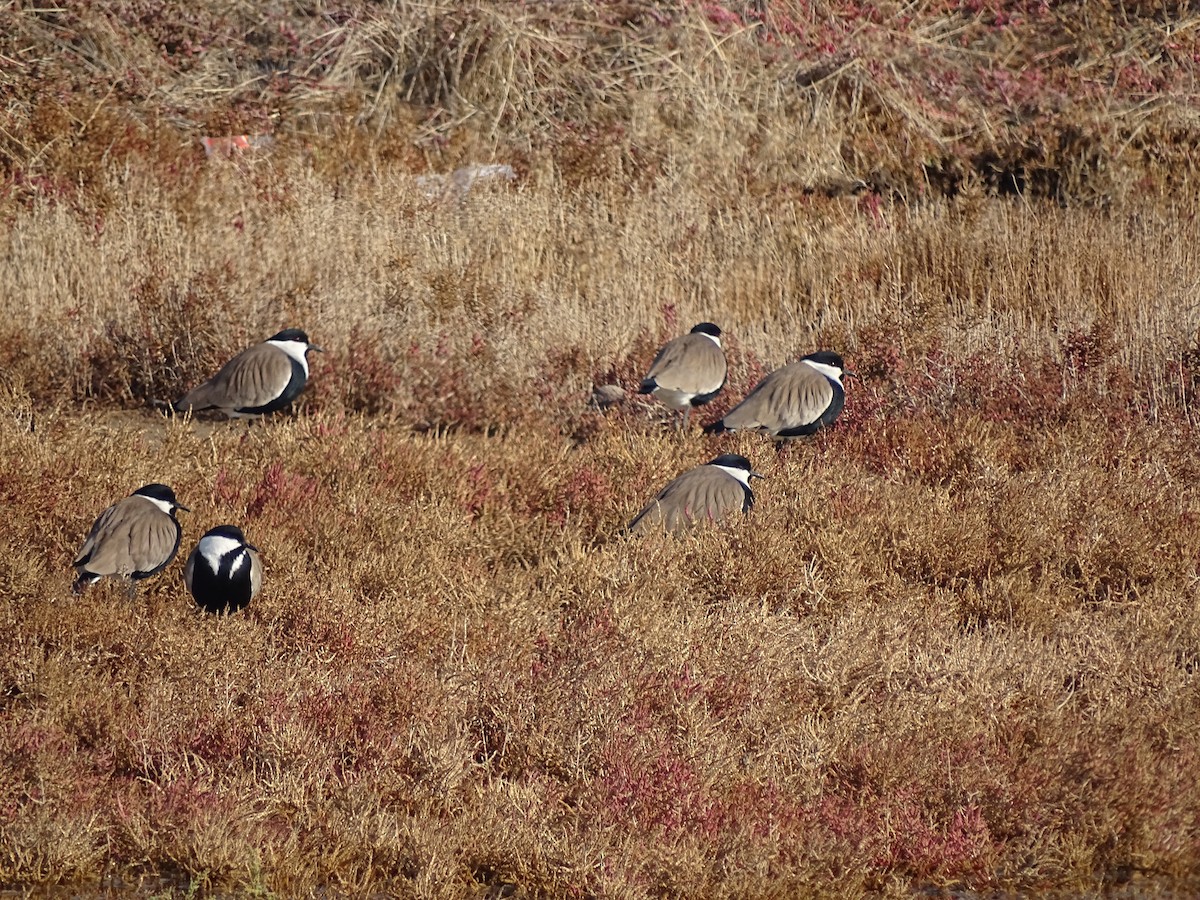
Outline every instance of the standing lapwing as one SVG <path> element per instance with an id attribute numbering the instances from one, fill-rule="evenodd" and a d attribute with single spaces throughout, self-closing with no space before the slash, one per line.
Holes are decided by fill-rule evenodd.
<path id="1" fill-rule="evenodd" d="M 630 533 L 651 529 L 680 533 L 705 523 L 719 523 L 735 513 L 746 513 L 753 507 L 754 495 L 749 485 L 750 479 L 764 477 L 753 470 L 747 457 L 735 454 L 724 454 L 675 478 L 635 517 L 628 527 Z"/>
<path id="2" fill-rule="evenodd" d="M 227 362 L 214 377 L 190 391 L 173 405 L 177 412 L 219 411 L 230 417 L 258 416 L 284 409 L 300 395 L 307 381 L 309 370 L 306 354 L 310 350 L 321 352 L 321 348 L 310 343 L 305 331 L 295 328 L 290 328 L 276 334 L 265 342 L 249 347 Z"/>
<path id="3" fill-rule="evenodd" d="M 758 383 L 744 399 L 721 419 L 704 427 L 704 433 L 719 433 L 725 431 L 752 430 L 763 432 L 779 440 L 809 435 L 834 422 L 843 408 L 845 396 L 841 378 L 854 374 L 845 372 L 842 358 L 834 352 L 822 351 L 814 353 L 770 373 Z"/>
<path id="4" fill-rule="evenodd" d="M 188 557 L 184 571 L 185 584 L 199 606 L 207 612 L 215 614 L 235 613 L 247 606 L 261 586 L 261 568 L 257 548 L 247 542 L 241 529 L 232 525 L 221 525 L 206 532 Z"/>
<path id="5" fill-rule="evenodd" d="M 95 521 L 74 563 L 78 576 L 72 591 L 77 593 L 106 575 L 130 579 L 129 596 L 134 597 L 137 582 L 155 575 L 170 563 L 178 551 L 182 530 L 175 516 L 177 510 L 189 511 L 177 499 L 172 489 L 164 484 L 152 483 L 142 487 L 129 496 L 106 509 Z"/>
<path id="6" fill-rule="evenodd" d="M 720 341 L 721 329 L 715 324 L 705 322 L 696 325 L 688 334 L 671 340 L 660 349 L 639 389 L 639 394 L 652 394 L 670 409 L 684 412 L 680 428 L 686 429 L 692 408 L 708 403 L 718 394 L 725 385 L 727 374 L 727 365 Z"/>

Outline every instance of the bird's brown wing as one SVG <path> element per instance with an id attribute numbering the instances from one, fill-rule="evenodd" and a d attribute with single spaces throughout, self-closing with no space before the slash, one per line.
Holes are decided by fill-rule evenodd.
<path id="1" fill-rule="evenodd" d="M 732 514 L 743 510 L 746 502 L 746 490 L 734 477 L 716 467 L 705 465 L 685 472 L 667 485 L 659 495 L 646 506 L 630 524 L 629 531 L 636 532 L 658 527 L 675 534 L 705 523 L 720 523 Z"/>
<path id="2" fill-rule="evenodd" d="M 749 430 L 760 429 L 773 434 L 811 424 L 819 418 L 834 398 L 834 389 L 829 380 L 820 372 L 803 362 L 799 361 L 772 372 L 757 385 L 746 398 L 724 417 L 723 422 L 726 430 Z"/>
<path id="3" fill-rule="evenodd" d="M 224 365 L 213 378 L 189 392 L 175 405 L 180 411 L 217 409 L 221 410 L 254 409 L 267 405 L 284 391 L 292 377 L 292 366 L 287 354 L 274 345 L 264 342 L 244 350 Z"/>
<path id="4" fill-rule="evenodd" d="M 718 390 L 725 380 L 728 365 L 721 347 L 710 338 L 702 334 L 689 334 L 673 340 L 663 347 L 655 359 L 645 380 L 654 380 L 659 387 L 669 390 L 697 394 L 706 394 Z"/>
<path id="5" fill-rule="evenodd" d="M 262 576 L 262 568 L 259 555 L 254 549 L 249 549 L 248 553 L 250 557 L 251 566 L 250 577 L 250 594 L 251 598 L 257 595 L 261 586 Z"/>
<path id="6" fill-rule="evenodd" d="M 115 568 L 105 572 L 101 567 L 107 568 L 111 563 L 111 557 L 117 544 L 113 542 L 110 547 L 111 533 L 118 528 L 125 515 L 124 508 L 132 498 L 125 498 L 102 512 L 93 524 L 73 563 L 76 568 L 84 567 L 98 574 L 114 574 Z"/>
<path id="7" fill-rule="evenodd" d="M 172 517 L 145 498 L 134 496 L 125 498 L 103 512 L 93 526 L 74 563 L 77 569 L 98 575 L 128 576 L 138 572 L 149 572 L 169 562 L 178 547 L 179 527 Z"/>

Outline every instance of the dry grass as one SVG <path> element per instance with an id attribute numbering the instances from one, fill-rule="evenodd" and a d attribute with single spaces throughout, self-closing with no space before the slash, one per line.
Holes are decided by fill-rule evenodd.
<path id="1" fill-rule="evenodd" d="M 863 188 L 908 198 L 957 193 L 978 182 L 1002 192 L 1099 202 L 1192 190 L 1197 170 L 1189 139 L 1197 126 L 1195 62 L 1200 51 L 1200 18 L 1186 4 L 1043 2 L 1036 0 L 877 2 L 622 3 L 402 0 L 385 6 L 357 0 L 313 4 L 278 0 L 266 4 L 213 0 L 184 11 L 119 0 L 60 5 L 12 3 L 0 11 L 0 82 L 7 94 L 0 115 L 0 162 L 6 206 L 42 197 L 101 208 L 120 197 L 102 177 L 110 166 L 153 169 L 165 190 L 186 200 L 200 135 L 271 132 L 283 157 L 299 159 L 332 180 L 361 165 L 445 168 L 474 156 L 500 155 L 539 175 L 551 169 L 571 184 L 707 183 L 724 194 L 762 197 Z"/>
<path id="2" fill-rule="evenodd" d="M 10 544 L 0 560 L 0 886 L 118 893 L 586 897 L 1192 894 L 1200 885 L 1200 693 L 1200 468 L 1194 408 L 1200 375 L 1200 263 L 1188 96 L 1196 28 L 1186 9 L 932 3 L 760 5 L 766 9 L 636 4 L 290 5 L 205 4 L 175 22 L 130 4 L 0 10 L 4 194 L 0 201 L 0 478 Z M 659 343 L 705 319 L 726 330 L 732 381 L 702 420 L 716 417 L 765 371 L 819 346 L 841 350 L 859 374 L 837 427 L 779 452 L 755 437 L 678 435 L 637 398 L 601 414 L 586 405 L 593 383 L 636 384 Z M 209 526 L 237 522 L 264 554 L 265 589 L 243 615 L 215 620 L 191 607 L 177 562 L 130 603 L 115 583 L 72 598 L 70 560 L 97 511 L 147 481 L 167 481 L 186 505 L 184 553 Z M 324 347 L 297 415 L 254 425 L 164 418 L 154 411 L 243 346 L 294 324 Z M 627 540 L 617 533 L 667 479 L 721 451 L 744 452 L 767 477 L 747 521 L 684 539 Z M 426 199 L 412 174 L 486 156 L 516 163 L 522 178 L 451 201 Z M 205 162 L 194 137 L 269 127 L 280 141 L 269 155 Z"/>

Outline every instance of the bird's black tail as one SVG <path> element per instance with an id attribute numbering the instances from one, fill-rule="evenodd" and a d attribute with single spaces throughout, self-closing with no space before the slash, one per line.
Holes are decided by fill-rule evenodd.
<path id="1" fill-rule="evenodd" d="M 640 394 L 650 394 L 654 392 L 658 386 L 656 380 L 652 378 L 647 378 L 642 381 L 637 392 Z"/>
<path id="2" fill-rule="evenodd" d="M 703 427 L 703 433 L 708 434 L 718 434 L 727 430 L 723 420 L 718 420 Z"/>

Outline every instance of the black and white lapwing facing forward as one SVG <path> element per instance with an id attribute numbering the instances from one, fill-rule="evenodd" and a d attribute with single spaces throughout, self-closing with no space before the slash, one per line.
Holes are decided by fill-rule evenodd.
<path id="1" fill-rule="evenodd" d="M 631 522 L 627 530 L 632 533 L 650 530 L 665 530 L 672 533 L 681 533 L 703 524 L 719 524 L 735 514 L 748 512 L 754 504 L 754 494 L 750 487 L 750 479 L 764 477 L 754 471 L 748 458 L 735 454 L 723 454 L 680 475 L 667 485 Z"/>
<path id="2" fill-rule="evenodd" d="M 257 548 L 247 542 L 242 529 L 232 525 L 221 525 L 206 532 L 188 557 L 184 571 L 185 584 L 198 606 L 208 613 L 217 614 L 235 613 L 246 607 L 261 587 L 261 567 Z"/>
<path id="3" fill-rule="evenodd" d="M 219 411 L 230 417 L 260 416 L 286 408 L 300 395 L 308 379 L 309 368 L 306 356 L 308 350 L 322 352 L 322 348 L 312 344 L 303 329 L 289 328 L 276 334 L 264 342 L 247 348 L 226 363 L 214 377 L 190 391 L 173 405 L 177 412 Z"/>
<path id="4" fill-rule="evenodd" d="M 686 335 L 671 340 L 660 349 L 639 388 L 639 394 L 652 394 L 668 408 L 684 413 L 680 428 L 686 429 L 692 408 L 708 403 L 721 391 L 727 379 L 727 364 L 721 344 L 721 329 L 713 323 L 704 322 L 697 325 Z"/>
<path id="5" fill-rule="evenodd" d="M 172 489 L 164 484 L 150 483 L 103 511 L 93 525 L 73 564 L 78 573 L 72 592 L 78 593 L 101 578 L 108 576 L 130 579 L 129 596 L 134 597 L 137 582 L 157 574 L 171 562 L 179 548 L 182 530 L 175 514 L 177 510 L 190 511 L 179 503 Z"/>
<path id="6" fill-rule="evenodd" d="M 721 419 L 706 426 L 703 431 L 709 434 L 727 431 L 752 430 L 762 432 L 780 440 L 810 435 L 835 421 L 843 409 L 845 397 L 842 378 L 854 374 L 845 371 L 842 358 L 835 352 L 821 351 L 806 356 L 769 374 L 758 383 L 745 398 Z"/>

